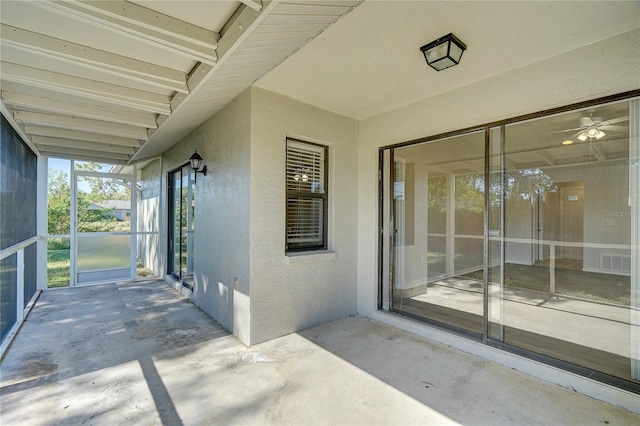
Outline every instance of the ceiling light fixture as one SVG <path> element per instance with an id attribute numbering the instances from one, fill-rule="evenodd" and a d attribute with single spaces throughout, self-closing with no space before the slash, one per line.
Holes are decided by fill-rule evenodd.
<path id="1" fill-rule="evenodd" d="M 599 140 L 606 136 L 606 133 L 600 130 L 596 127 L 589 127 L 589 128 L 581 132 L 577 137 L 579 140 L 583 142 L 587 140 L 588 138 L 593 139 Z"/>
<path id="2" fill-rule="evenodd" d="M 452 33 L 451 33 L 440 38 L 421 47 L 420 49 L 424 56 L 429 66 L 438 71 L 440 71 L 458 64 L 463 53 L 467 48 L 466 44 L 459 39 Z"/>
<path id="3" fill-rule="evenodd" d="M 562 142 L 562 145 L 569 146 L 567 145 L 572 145 L 574 142 L 571 140 L 566 140 Z"/>

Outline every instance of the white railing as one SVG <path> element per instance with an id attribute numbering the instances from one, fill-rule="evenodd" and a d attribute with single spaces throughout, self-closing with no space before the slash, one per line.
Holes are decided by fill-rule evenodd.
<path id="1" fill-rule="evenodd" d="M 25 273 L 24 252 L 26 248 L 38 242 L 40 237 L 35 236 L 0 251 L 0 262 L 16 253 L 16 301 L 15 299 L 16 314 L 15 323 L 0 344 L 0 358 L 2 357 L 20 328 L 27 314 L 29 313 L 41 291 L 38 288 L 29 302 L 25 305 L 24 301 L 25 289 Z M 36 268 L 36 265 L 28 265 L 33 268 Z"/>

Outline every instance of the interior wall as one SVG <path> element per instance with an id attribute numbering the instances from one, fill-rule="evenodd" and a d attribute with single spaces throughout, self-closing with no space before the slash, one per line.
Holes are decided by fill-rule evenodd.
<path id="1" fill-rule="evenodd" d="M 358 122 L 262 89 L 252 88 L 251 199 L 251 345 L 351 314 L 356 313 L 356 281 L 358 205 L 357 160 Z M 318 256 L 285 256 L 285 145 L 287 136 L 329 145 L 329 252 Z"/>
<path id="2" fill-rule="evenodd" d="M 636 89 L 640 87 L 638 72 L 640 68 L 640 30 L 634 30 L 619 35 L 494 77 L 361 121 L 359 128 L 358 177 L 358 296 L 358 313 L 385 319 L 376 315 L 377 308 L 378 234 L 378 151 L 379 147 L 465 128 L 556 107 Z M 425 66 L 425 72 L 433 72 L 433 78 L 437 78 L 437 73 Z M 455 72 L 455 68 L 442 72 Z"/>
<path id="3" fill-rule="evenodd" d="M 195 194 L 194 288 L 191 298 L 200 308 L 233 333 L 245 344 L 250 344 L 250 285 L 249 281 L 250 261 L 249 255 L 250 197 L 251 91 L 246 91 L 221 111 L 206 121 L 180 142 L 162 155 L 162 215 L 166 218 L 167 206 L 167 173 L 187 162 L 196 147 L 208 169 L 207 176 L 198 173 Z M 161 233 L 161 245 L 167 246 L 166 220 Z M 167 263 L 163 261 L 164 269 Z"/>

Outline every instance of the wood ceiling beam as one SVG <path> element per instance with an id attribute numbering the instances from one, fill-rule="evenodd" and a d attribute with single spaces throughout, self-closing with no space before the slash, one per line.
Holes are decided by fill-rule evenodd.
<path id="1" fill-rule="evenodd" d="M 60 115 L 67 115 L 77 117 L 95 119 L 108 122 L 148 128 L 157 128 L 155 115 L 147 114 L 135 114 L 127 112 L 118 112 L 110 110 L 54 100 L 48 98 L 2 91 L 2 100 L 7 104 L 17 107 L 27 108 Z"/>
<path id="2" fill-rule="evenodd" d="M 213 65 L 216 61 L 216 53 L 218 34 L 163 14 L 129 2 L 105 2 L 83 1 L 59 2 L 48 1 L 44 2 L 35 2 L 36 5 L 93 25 L 99 25 L 108 30 L 119 34 L 160 48 L 171 53 Z"/>
<path id="3" fill-rule="evenodd" d="M 169 115 L 171 111 L 168 96 L 82 78 L 6 62 L 2 62 L 0 66 L 2 70 L 0 77 L 4 81 L 9 81 L 29 85 L 60 92 L 72 94 L 77 96 L 101 101 L 142 111 L 165 115 Z"/>
<path id="4" fill-rule="evenodd" d="M 68 117 L 49 114 L 29 112 L 25 111 L 14 111 L 13 116 L 18 123 L 40 126 L 44 126 L 102 134 L 142 140 L 147 140 L 148 136 L 145 128 L 96 120 Z"/>
<path id="5" fill-rule="evenodd" d="M 95 151 L 122 154 L 127 154 L 131 155 L 135 154 L 135 148 L 125 146 L 81 141 L 33 135 L 31 139 L 36 146 L 40 146 L 59 147 L 73 149 L 79 149 L 89 151 Z"/>
<path id="6" fill-rule="evenodd" d="M 24 127 L 24 132 L 32 136 L 41 136 L 55 138 L 60 138 L 70 140 L 76 140 L 128 147 L 139 148 L 140 146 L 140 140 L 136 139 L 114 136 L 71 130 L 50 127 L 34 126 L 28 125 Z"/>
<path id="7" fill-rule="evenodd" d="M 96 49 L 78 44 L 53 38 L 40 34 L 7 25 L 1 23 L 0 30 L 2 34 L 1 44 L 6 45 L 47 57 L 60 59 L 75 65 L 107 73 L 138 82 L 146 83 L 162 89 L 166 89 L 183 93 L 188 93 L 188 88 L 186 82 L 186 76 L 183 72 Z"/>

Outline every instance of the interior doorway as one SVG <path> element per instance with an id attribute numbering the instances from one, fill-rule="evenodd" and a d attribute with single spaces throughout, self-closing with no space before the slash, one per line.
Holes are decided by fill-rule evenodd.
<path id="1" fill-rule="evenodd" d="M 558 259 L 569 261 L 583 262 L 583 256 L 584 214 L 584 182 L 573 182 L 566 184 L 559 184 L 560 196 L 560 231 L 558 236 L 561 241 L 569 243 L 558 251 Z M 574 245 L 570 243 L 578 243 Z"/>

